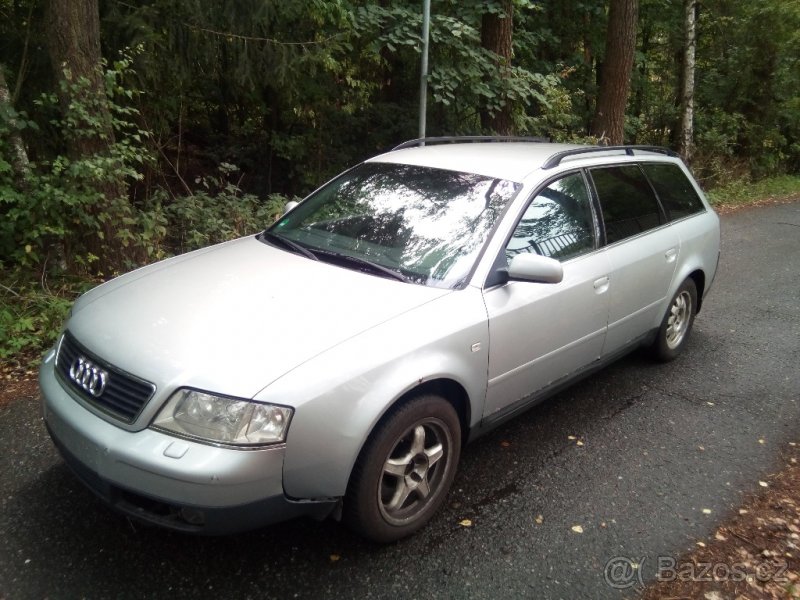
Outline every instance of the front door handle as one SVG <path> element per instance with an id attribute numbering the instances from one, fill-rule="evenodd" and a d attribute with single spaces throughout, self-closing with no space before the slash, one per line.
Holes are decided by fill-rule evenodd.
<path id="1" fill-rule="evenodd" d="M 609 276 L 604 276 L 594 281 L 593 286 L 596 294 L 600 294 L 604 293 L 608 290 L 609 284 Z"/>

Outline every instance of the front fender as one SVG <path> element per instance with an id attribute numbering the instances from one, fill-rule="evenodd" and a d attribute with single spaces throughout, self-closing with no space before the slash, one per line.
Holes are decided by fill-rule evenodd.
<path id="1" fill-rule="evenodd" d="M 348 340 L 318 356 L 285 375 L 260 393 L 255 399 L 293 405 L 295 412 L 288 432 L 283 476 L 284 492 L 292 498 L 326 498 L 344 495 L 353 465 L 370 433 L 383 415 L 404 395 L 425 381 L 444 378 L 454 380 L 466 390 L 473 420 L 481 417 L 486 392 L 488 365 L 488 328 L 486 311 L 479 289 L 468 288 L 444 296 Z"/>

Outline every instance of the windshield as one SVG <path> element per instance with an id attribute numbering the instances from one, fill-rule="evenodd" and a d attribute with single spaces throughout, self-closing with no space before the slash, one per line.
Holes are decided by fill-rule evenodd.
<path id="1" fill-rule="evenodd" d="M 406 281 L 438 287 L 452 288 L 464 283 L 489 232 L 504 208 L 520 188 L 520 184 L 478 175 L 419 166 L 384 163 L 364 163 L 340 176 L 313 194 L 274 224 L 267 232 L 272 236 L 278 236 L 313 253 L 321 260 L 336 258 L 337 264 L 361 269 L 359 265 L 372 264 L 376 275 L 388 268 Z"/>

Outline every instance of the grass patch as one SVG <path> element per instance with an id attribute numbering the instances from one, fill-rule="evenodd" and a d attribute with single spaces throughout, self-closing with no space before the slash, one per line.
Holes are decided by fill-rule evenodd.
<path id="1" fill-rule="evenodd" d="M 711 205 L 720 208 L 734 207 L 760 203 L 767 201 L 779 201 L 794 198 L 800 198 L 800 175 L 783 175 L 768 178 L 754 182 L 739 180 L 713 188 L 706 193 Z"/>

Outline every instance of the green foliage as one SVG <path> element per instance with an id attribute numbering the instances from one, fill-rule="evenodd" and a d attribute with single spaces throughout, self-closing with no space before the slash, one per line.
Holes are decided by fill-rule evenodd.
<path id="1" fill-rule="evenodd" d="M 29 274 L 23 270 L 8 271 L 0 269 L 0 360 L 10 360 L 24 356 L 30 356 L 38 354 L 53 343 L 59 334 L 63 322 L 75 297 L 88 288 L 90 284 L 86 281 L 62 279 L 55 288 L 50 288 L 37 281 L 32 281 Z"/>
<path id="2" fill-rule="evenodd" d="M 151 159 L 144 145 L 148 133 L 133 123 L 138 111 L 128 104 L 136 94 L 123 86 L 122 80 L 129 72 L 132 58 L 125 53 L 104 71 L 105 94 L 102 99 L 91 93 L 91 83 L 85 78 L 73 78 L 67 69 L 61 88 L 63 95 L 72 99 L 65 111 L 58 111 L 56 94 L 43 94 L 36 102 L 37 114 L 48 120 L 42 125 L 52 127 L 63 140 L 86 140 L 96 151 L 74 158 L 64 154 L 32 164 L 25 174 L 14 173 L 7 161 L 0 161 L 0 253 L 5 263 L 40 269 L 52 258 L 74 265 L 89 265 L 98 258 L 87 250 L 86 240 L 95 237 L 104 238 L 107 221 L 120 225 L 114 228 L 124 247 L 137 241 L 131 227 L 134 223 L 126 195 L 104 193 L 112 189 L 126 191 L 118 183 L 141 180 L 140 168 Z M 7 140 L 14 131 L 39 128 L 37 124 L 6 106 L 0 114 L 0 151 L 8 152 Z"/>
<path id="3" fill-rule="evenodd" d="M 769 1 L 752 3 L 742 3 L 729 0 L 714 0 L 704 3 L 701 12 L 698 63 L 699 74 L 697 123 L 698 149 L 707 157 L 731 156 L 746 163 L 751 176 L 756 179 L 800 168 L 800 119 L 796 110 L 800 102 L 800 5 L 796 2 Z"/>
<path id="4" fill-rule="evenodd" d="M 429 93 L 439 117 L 435 125 L 436 133 L 474 133 L 479 130 L 478 109 L 483 106 L 492 114 L 498 113 L 509 102 L 514 107 L 518 124 L 524 125 L 526 112 L 531 109 L 536 113 L 551 109 L 549 99 L 561 82 L 558 77 L 533 71 L 521 65 L 511 65 L 507 72 L 500 73 L 495 55 L 481 46 L 480 39 L 481 18 L 484 12 L 502 13 L 501 5 L 495 2 L 468 4 L 447 1 L 436 4 L 431 16 L 430 49 L 428 84 Z M 417 74 L 421 45 L 422 15 L 417 3 L 396 0 L 385 5 L 368 4 L 357 9 L 356 20 L 359 24 L 358 34 L 371 40 L 369 48 L 375 54 L 407 65 L 408 72 Z M 412 89 L 416 89 L 415 78 L 406 82 Z M 528 3 L 519 3 L 520 9 L 529 8 Z"/>
<path id="5" fill-rule="evenodd" d="M 263 202 L 253 195 L 244 193 L 231 179 L 239 170 L 233 165 L 222 163 L 216 175 L 198 178 L 199 190 L 192 194 L 174 198 L 170 203 L 163 202 L 163 194 L 156 195 L 151 211 L 143 211 L 145 217 L 162 224 L 156 233 L 162 233 L 173 252 L 181 253 L 260 231 L 277 219 L 289 198 L 276 194 L 271 195 Z"/>

